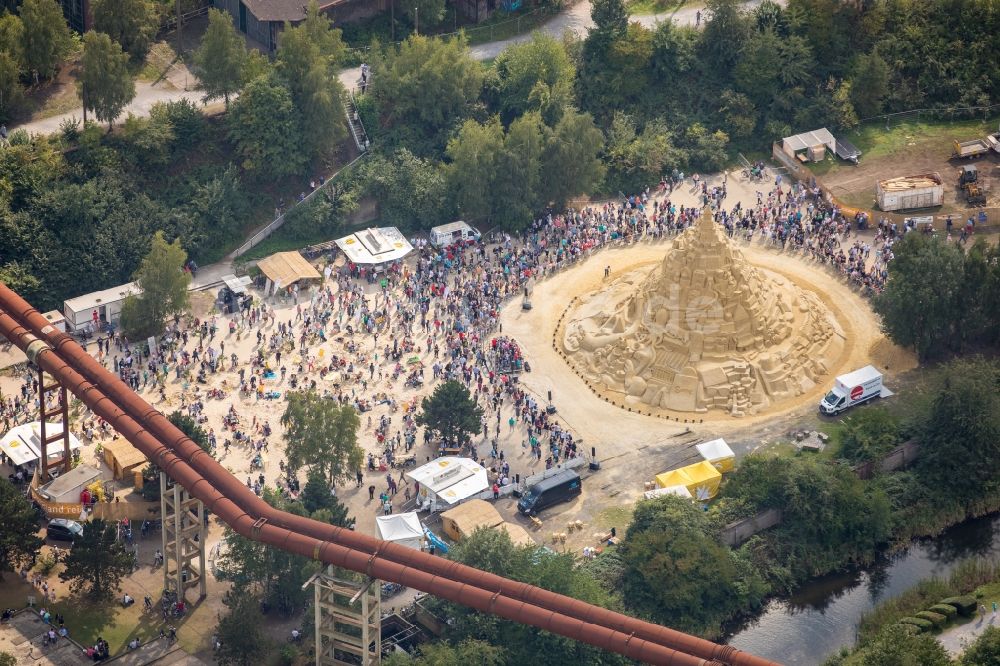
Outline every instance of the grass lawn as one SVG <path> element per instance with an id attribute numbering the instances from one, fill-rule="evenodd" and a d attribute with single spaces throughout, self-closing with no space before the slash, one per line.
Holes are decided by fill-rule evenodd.
<path id="1" fill-rule="evenodd" d="M 158 636 L 160 628 L 164 625 L 159 614 L 142 613 L 142 599 L 128 609 L 124 608 L 115 600 L 96 605 L 72 596 L 47 605 L 36 601 L 36 608 L 44 606 L 54 614 L 62 614 L 73 639 L 84 645 L 94 644 L 98 637 L 103 637 L 109 644 L 112 655 L 122 652 L 131 638 L 137 637 L 144 643 Z M 179 645 L 191 654 L 204 649 L 217 622 L 216 614 L 207 604 L 192 606 L 186 617 L 172 622 L 177 627 Z M 16 574 L 6 573 L 0 587 L 0 608 L 25 608 L 27 596 L 39 594 L 36 590 Z"/>

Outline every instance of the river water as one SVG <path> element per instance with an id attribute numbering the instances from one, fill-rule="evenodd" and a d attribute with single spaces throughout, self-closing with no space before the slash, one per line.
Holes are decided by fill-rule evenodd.
<path id="1" fill-rule="evenodd" d="M 857 625 L 862 615 L 884 600 L 897 596 L 924 578 L 947 576 L 960 560 L 973 556 L 1000 555 L 1000 514 L 969 521 L 948 530 L 936 538 L 917 540 L 906 550 L 884 558 L 872 566 L 850 572 L 821 577 L 804 585 L 787 598 L 771 601 L 759 616 L 734 632 L 727 642 L 734 647 L 791 666 L 812 666 L 835 654 L 841 647 L 854 645 Z"/>

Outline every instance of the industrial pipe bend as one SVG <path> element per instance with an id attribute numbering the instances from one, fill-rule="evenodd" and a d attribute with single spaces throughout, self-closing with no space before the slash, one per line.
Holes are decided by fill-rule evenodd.
<path id="1" fill-rule="evenodd" d="M 161 414 L 153 409 L 116 377 L 103 368 L 68 336 L 53 329 L 44 318 L 7 287 L 0 282 L 0 307 L 14 312 L 20 304 L 23 323 L 68 357 L 74 367 L 101 384 L 127 412 L 142 419 L 159 440 L 174 442 L 174 451 L 189 461 L 200 475 L 212 479 L 230 500 L 252 515 L 324 540 L 331 532 L 330 526 L 298 516 L 278 511 L 258 498 L 174 426 Z M 713 659 L 733 649 L 722 651 L 722 647 L 708 641 L 603 609 L 596 609 L 571 598 L 497 576 L 396 545 L 391 543 L 385 550 L 385 557 L 420 565 L 423 570 L 437 571 L 443 575 L 448 573 L 464 582 L 492 592 L 504 589 L 519 596 L 523 600 L 528 595 L 549 610 L 570 615 L 582 620 L 592 619 L 613 630 L 619 630 L 671 648 L 680 648 L 689 653 Z M 381 544 L 379 540 L 349 531 L 333 530 L 334 537 L 346 541 L 351 548 L 372 552 Z M 739 666 L 776 666 L 772 662 L 735 650 L 729 656 L 730 662 Z"/>

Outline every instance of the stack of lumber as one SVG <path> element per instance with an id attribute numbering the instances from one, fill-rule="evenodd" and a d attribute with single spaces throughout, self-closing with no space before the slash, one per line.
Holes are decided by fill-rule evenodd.
<path id="1" fill-rule="evenodd" d="M 881 181 L 880 185 L 883 190 L 887 192 L 897 192 L 920 188 L 933 187 L 941 184 L 933 176 L 927 175 L 919 175 L 917 176 L 907 176 L 894 178 Z"/>

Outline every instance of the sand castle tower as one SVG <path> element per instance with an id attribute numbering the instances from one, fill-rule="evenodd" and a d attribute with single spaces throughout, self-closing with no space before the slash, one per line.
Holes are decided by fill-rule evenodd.
<path id="1" fill-rule="evenodd" d="M 655 269 L 628 274 L 569 312 L 562 342 L 572 365 L 602 393 L 618 394 L 626 403 L 682 412 L 726 411 L 735 416 L 753 413 L 777 401 L 811 390 L 843 350 L 844 336 L 833 316 L 813 294 L 802 290 L 784 278 L 750 264 L 714 221 L 707 206 L 696 224 L 680 235 Z"/>

